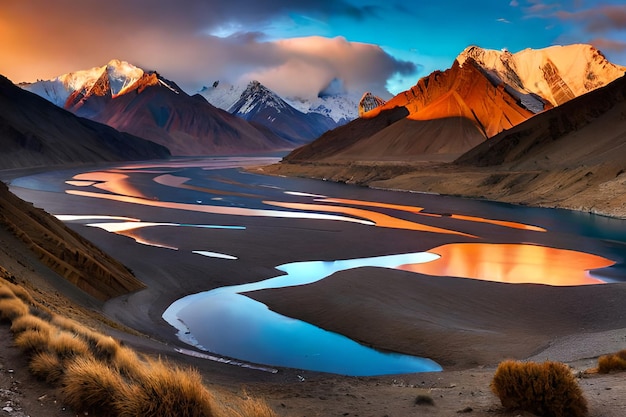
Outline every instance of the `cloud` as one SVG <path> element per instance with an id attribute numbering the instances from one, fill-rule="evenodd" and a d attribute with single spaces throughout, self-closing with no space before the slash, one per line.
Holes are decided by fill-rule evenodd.
<path id="1" fill-rule="evenodd" d="M 615 52 L 622 53 L 626 52 L 626 42 L 618 41 L 611 39 L 601 38 L 597 38 L 590 41 L 590 43 L 598 49 L 602 51 L 611 51 Z"/>
<path id="2" fill-rule="evenodd" d="M 557 12 L 556 15 L 560 20 L 582 22 L 585 26 L 586 30 L 592 33 L 597 33 L 606 32 L 612 30 L 624 30 L 626 27 L 626 6 L 605 6 L 597 8 L 570 12 L 565 11 Z"/>
<path id="3" fill-rule="evenodd" d="M 499 18 L 495 20 L 497 21 L 497 22 L 509 24 L 511 23 L 510 21 L 504 18 Z"/>
<path id="4" fill-rule="evenodd" d="M 28 0 L 3 0 L 0 4 L 0 38 L 3 44 L 0 72 L 16 82 L 52 78 L 63 73 L 103 65 L 113 58 L 126 60 L 145 69 L 158 70 L 162 75 L 175 81 L 190 93 L 218 79 L 232 82 L 248 77 L 256 77 L 279 93 L 294 92 L 304 95 L 315 95 L 334 78 L 343 79 L 347 88 L 373 86 L 372 90 L 384 90 L 387 79 L 395 74 L 407 74 L 417 71 L 414 64 L 394 59 L 377 46 L 349 42 L 341 38 L 301 38 L 284 41 L 270 41 L 263 32 L 276 19 L 289 19 L 290 13 L 300 13 L 321 20 L 338 15 L 356 21 L 375 17 L 380 10 L 375 7 L 361 8 L 353 6 L 344 0 L 306 0 L 295 2 L 290 0 L 248 1 L 186 0 L 183 8 L 179 3 L 168 0 L 110 0 L 105 4 L 97 0 Z M 210 33 L 227 26 L 235 29 L 226 37 L 215 36 Z"/>

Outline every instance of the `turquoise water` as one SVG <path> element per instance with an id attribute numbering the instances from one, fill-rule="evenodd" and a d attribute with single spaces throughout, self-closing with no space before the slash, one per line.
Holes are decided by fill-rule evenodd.
<path id="1" fill-rule="evenodd" d="M 308 284 L 325 278 L 336 272 L 365 266 L 391 268 L 401 265 L 427 262 L 437 259 L 438 255 L 422 252 L 416 253 L 346 260 L 299 262 L 282 265 L 276 268 L 286 274 L 258 282 L 221 288 L 184 297 L 171 305 L 163 314 L 163 318 L 178 330 L 178 337 L 183 341 L 200 349 L 256 363 L 356 376 L 441 371 L 441 366 L 429 359 L 393 353 L 384 353 L 362 345 L 344 336 L 324 330 L 308 323 L 283 316 L 270 310 L 263 304 L 240 294 L 251 291 Z"/>

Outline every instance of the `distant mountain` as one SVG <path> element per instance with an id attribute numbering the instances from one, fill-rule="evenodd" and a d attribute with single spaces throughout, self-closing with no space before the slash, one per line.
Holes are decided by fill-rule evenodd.
<path id="1" fill-rule="evenodd" d="M 212 87 L 205 87 L 200 92 L 210 103 L 250 122 L 254 122 L 264 126 L 280 137 L 296 145 L 307 143 L 318 137 L 323 133 L 338 126 L 336 122 L 328 116 L 317 112 L 303 112 L 298 110 L 275 93 L 257 81 L 252 81 L 244 88 L 226 84 L 214 83 Z"/>
<path id="2" fill-rule="evenodd" d="M 358 117 L 358 110 L 359 96 L 347 93 L 343 88 L 338 80 L 333 80 L 330 84 L 319 92 L 317 97 L 313 99 L 306 99 L 295 97 L 285 97 L 277 96 L 296 110 L 305 114 L 319 114 L 327 117 L 331 119 L 335 122 L 335 127 L 346 123 Z M 204 97 L 212 104 L 217 107 L 230 112 L 233 107 L 247 88 L 249 84 L 233 85 L 217 81 L 211 86 L 204 86 L 199 93 Z"/>
<path id="3" fill-rule="evenodd" d="M 327 116 L 333 119 L 338 125 L 342 125 L 359 117 L 359 105 L 360 93 L 351 93 L 346 90 L 341 79 L 334 78 L 327 86 L 320 90 L 317 96 L 313 99 L 304 99 L 296 97 L 285 98 L 292 106 L 305 113 L 319 113 Z"/>
<path id="4" fill-rule="evenodd" d="M 107 161 L 136 160 L 163 158 L 170 155 L 167 148 L 129 134 L 120 132 L 106 125 L 78 117 L 40 97 L 18 87 L 0 75 L 0 169 L 55 165 L 75 163 L 89 163 Z"/>
<path id="5" fill-rule="evenodd" d="M 386 102 L 381 98 L 374 95 L 370 92 L 363 93 L 364 94 L 359 102 L 359 116 L 361 117 L 366 113 L 375 109 L 380 106 L 384 105 Z"/>
<path id="6" fill-rule="evenodd" d="M 506 166 L 513 170 L 536 171 L 560 170 L 593 166 L 614 167 L 621 170 L 618 175 L 626 169 L 626 98 L 626 77 L 623 76 L 611 83 L 567 102 L 557 107 L 542 113 L 494 137 L 469 151 L 457 159 L 456 163 L 460 165 L 483 166 Z"/>
<path id="7" fill-rule="evenodd" d="M 609 63 L 599 51 L 588 45 L 573 45 L 568 47 L 555 47 L 538 50 L 527 50 L 514 54 L 471 47 L 462 52 L 449 70 L 434 72 L 419 80 L 415 86 L 363 114 L 362 119 L 374 119 L 382 117 L 389 122 L 388 117 L 382 115 L 395 108 L 404 108 L 407 116 L 382 127 L 384 123 L 366 124 L 377 129 L 368 130 L 359 121 L 357 129 L 336 129 L 308 146 L 309 151 L 296 150 L 285 159 L 300 159 L 303 154 L 312 159 L 355 160 L 402 160 L 423 159 L 451 160 L 484 141 L 527 120 L 535 114 L 606 84 L 624 74 L 624 68 Z M 333 142 L 329 138 L 345 145 L 339 149 L 334 142 L 335 152 L 329 156 L 320 144 Z"/>
<path id="8" fill-rule="evenodd" d="M 199 95 L 189 96 L 173 82 L 161 77 L 158 73 L 146 71 L 122 61 L 112 60 L 107 65 L 60 76 L 52 80 L 20 85 L 24 89 L 40 94 L 52 102 L 59 103 L 64 100 L 63 107 L 78 115 L 107 124 L 119 130 L 145 138 L 168 147 L 173 155 L 192 155 L 238 153 L 293 149 L 294 144 L 260 126 L 256 126 L 211 105 Z"/>

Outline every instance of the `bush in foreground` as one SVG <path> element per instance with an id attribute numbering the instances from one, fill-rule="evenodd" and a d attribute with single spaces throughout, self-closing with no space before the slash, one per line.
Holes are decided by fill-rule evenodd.
<path id="1" fill-rule="evenodd" d="M 612 354 L 600 356 L 598 360 L 598 373 L 608 373 L 612 371 L 622 371 L 626 370 L 626 350 L 622 350 Z"/>
<path id="2" fill-rule="evenodd" d="M 522 410 L 546 417 L 582 417 L 587 416 L 587 402 L 571 370 L 564 364 L 557 362 L 545 362 L 541 364 L 532 362 L 504 361 L 497 367 L 491 386 L 492 390 L 499 398 L 505 408 Z"/>
<path id="3" fill-rule="evenodd" d="M 277 417 L 264 400 L 249 398 L 223 401 L 207 390 L 197 370 L 182 368 L 173 364 L 139 355 L 112 338 L 87 328 L 74 321 L 51 313 L 35 302 L 25 289 L 0 280 L 0 321 L 10 322 L 15 344 L 29 359 L 29 370 L 37 377 L 59 388 L 64 403 L 76 411 L 102 417 L 161 416 L 194 417 Z"/>

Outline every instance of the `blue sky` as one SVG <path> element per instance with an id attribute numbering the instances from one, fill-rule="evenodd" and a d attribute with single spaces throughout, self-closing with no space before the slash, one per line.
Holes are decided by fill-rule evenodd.
<path id="1" fill-rule="evenodd" d="M 257 79 L 282 95 L 313 96 L 335 78 L 342 80 L 347 90 L 358 92 L 368 90 L 386 97 L 403 91 L 434 70 L 445 70 L 466 46 L 475 45 L 491 49 L 507 49 L 514 52 L 527 48 L 542 48 L 557 44 L 590 43 L 599 48 L 613 62 L 626 65 L 626 6 L 615 0 L 562 0 L 426 1 L 286 0 L 188 0 L 181 2 L 166 0 L 109 0 L 104 8 L 99 0 L 1 0 L 0 5 L 0 37 L 3 41 L 3 53 L 0 57 L 0 73 L 17 82 L 51 78 L 67 72 L 104 65 L 112 58 L 122 59 L 146 69 L 156 70 L 191 93 L 217 80 L 234 83 Z"/>

